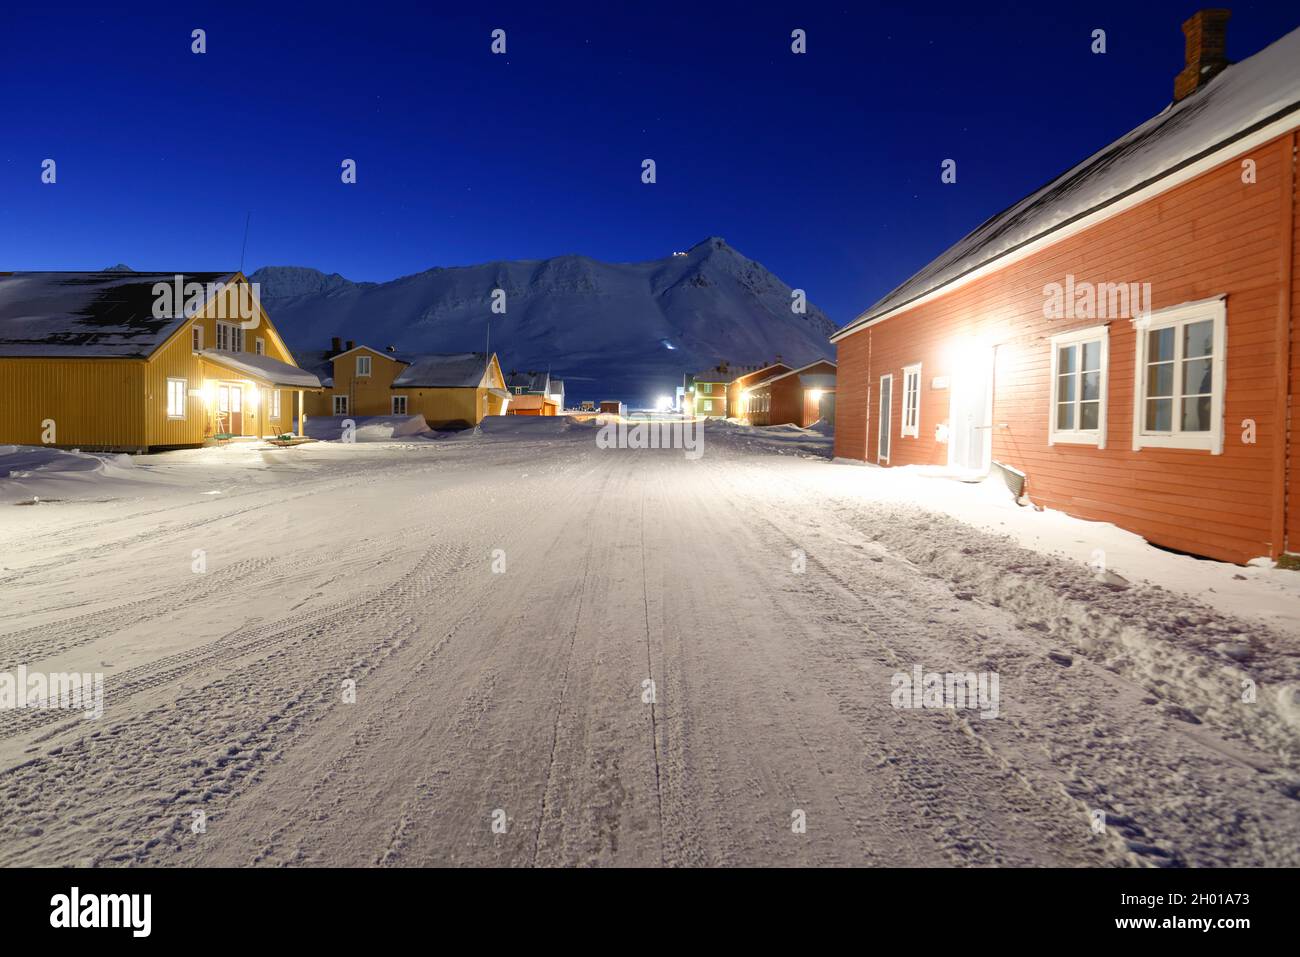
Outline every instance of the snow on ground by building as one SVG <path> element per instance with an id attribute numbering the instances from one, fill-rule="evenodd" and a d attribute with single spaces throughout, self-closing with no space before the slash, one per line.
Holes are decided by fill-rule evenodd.
<path id="1" fill-rule="evenodd" d="M 1295 724 L 1298 600 L 1287 571 L 1218 565 L 1162 552 L 1110 527 L 1016 506 L 1004 488 L 830 462 L 812 434 L 710 423 L 700 459 L 672 450 L 599 449 L 597 421 L 512 417 L 434 441 L 316 442 L 285 449 L 257 442 L 118 460 L 8 448 L 0 465 L 80 463 L 0 480 L 0 502 L 63 490 L 31 507 L 0 506 L 0 666 L 104 673 L 105 715 L 94 722 L 57 711 L 0 711 L 0 850 L 0 864 L 934 864 L 1199 865 L 1300 864 L 1300 727 Z M 1000 676 L 996 719 L 963 709 L 897 709 L 891 682 L 915 669 Z M 1088 566 L 1098 549 L 1119 581 Z M 807 833 L 791 832 L 793 810 L 807 813 Z M 505 835 L 489 827 L 497 808 L 510 820 Z M 206 834 L 191 832 L 194 810 L 206 812 Z M 355 704 L 342 703 L 344 682 L 356 682 Z"/>
<path id="2" fill-rule="evenodd" d="M 57 499 L 68 496 L 101 495 L 111 491 L 120 494 L 133 478 L 134 464 L 131 456 L 123 454 L 90 454 L 74 451 L 30 446 L 0 445 L 0 504 L 17 503 L 23 504 L 43 499 Z"/>
<path id="3" fill-rule="evenodd" d="M 351 442 L 371 442 L 420 437 L 432 437 L 433 432 L 422 414 L 409 415 L 367 416 L 308 416 L 305 428 L 308 437 L 326 441 L 342 441 L 346 431 L 351 433 Z"/>

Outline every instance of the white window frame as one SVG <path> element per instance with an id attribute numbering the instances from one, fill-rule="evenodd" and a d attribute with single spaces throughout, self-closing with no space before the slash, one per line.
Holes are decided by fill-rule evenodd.
<path id="1" fill-rule="evenodd" d="M 921 386 L 921 364 L 918 363 L 902 367 L 903 381 L 902 412 L 900 424 L 900 437 L 919 438 L 920 392 Z"/>
<path id="2" fill-rule="evenodd" d="M 404 415 L 408 414 L 409 405 L 407 396 L 403 395 L 393 395 L 391 398 L 391 414 L 396 415 Z M 400 401 L 402 407 L 399 412 L 398 405 Z"/>
<path id="3" fill-rule="evenodd" d="M 268 390 L 268 418 L 272 421 L 279 421 L 281 416 L 281 393 L 279 389 Z"/>
<path id="4" fill-rule="evenodd" d="M 348 415 L 349 396 L 344 393 L 337 393 L 332 395 L 332 415 Z"/>
<path id="5" fill-rule="evenodd" d="M 876 402 L 878 410 L 877 441 L 877 464 L 883 463 L 889 465 L 892 455 L 892 438 L 889 434 L 890 430 L 887 426 L 886 418 L 892 418 L 892 405 L 895 397 L 894 384 L 895 376 L 891 373 L 880 375 L 879 386 L 879 391 Z M 881 402 L 885 389 L 885 380 L 889 380 L 889 401 L 888 406 Z M 888 449 L 887 455 L 881 455 L 882 446 Z"/>
<path id="6" fill-rule="evenodd" d="M 1149 447 L 1208 451 L 1216 456 L 1223 453 L 1223 409 L 1226 380 L 1226 300 L 1223 295 L 1209 299 L 1181 304 L 1133 320 L 1136 336 L 1133 436 L 1133 451 Z M 1160 432 L 1145 429 L 1146 372 L 1149 332 L 1168 327 L 1179 327 L 1205 320 L 1213 320 L 1211 380 L 1210 430 L 1203 432 L 1182 432 L 1181 427 L 1181 409 L 1183 370 L 1183 336 L 1175 334 L 1172 430 Z"/>
<path id="7" fill-rule="evenodd" d="M 265 355 L 265 340 L 261 337 L 257 337 L 255 340 L 255 354 L 260 355 Z"/>
<path id="8" fill-rule="evenodd" d="M 228 322 L 216 321 L 216 350 L 238 353 L 243 353 L 243 328 L 237 324 Z"/>
<path id="9" fill-rule="evenodd" d="M 1103 450 L 1106 446 L 1108 402 L 1109 346 L 1109 323 L 1059 334 L 1050 338 L 1049 420 L 1048 445 L 1063 444 L 1092 444 Z M 1080 421 L 1080 404 L 1082 400 L 1082 383 L 1081 379 L 1082 345 L 1094 341 L 1100 341 L 1100 360 L 1098 426 L 1097 430 L 1084 430 L 1077 427 Z M 1059 352 L 1062 347 L 1079 346 L 1075 354 L 1078 358 L 1075 373 L 1076 383 L 1074 405 L 1075 429 L 1063 430 L 1057 427 L 1058 400 Z"/>
<path id="10" fill-rule="evenodd" d="M 172 420 L 184 420 L 187 416 L 187 402 L 188 392 L 186 379 L 167 377 L 167 419 Z M 173 406 L 173 399 L 178 399 L 177 405 Z"/>
<path id="11" fill-rule="evenodd" d="M 354 376 L 357 378 L 367 378 L 372 376 L 372 357 L 364 355 L 358 355 L 356 358 L 356 364 Z"/>
<path id="12" fill-rule="evenodd" d="M 197 322 L 191 326 L 191 333 L 192 351 L 197 352 L 201 351 L 203 347 L 203 326 Z"/>

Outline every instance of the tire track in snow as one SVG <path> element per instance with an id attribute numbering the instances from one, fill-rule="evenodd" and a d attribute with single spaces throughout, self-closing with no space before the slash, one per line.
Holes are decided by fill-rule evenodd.
<path id="1" fill-rule="evenodd" d="M 94 863 L 144 863 L 166 850 L 174 853 L 187 838 L 191 809 L 207 811 L 210 822 L 219 816 L 224 804 L 312 722 L 337 705 L 337 678 L 346 675 L 359 682 L 406 641 L 401 619 L 465 559 L 457 550 L 437 543 L 425 550 L 399 584 L 382 596 L 358 596 L 299 619 L 289 619 L 243 631 L 227 650 L 202 648 L 144 666 L 116 690 L 133 694 L 169 682 L 201 665 L 248 653 L 253 658 L 215 681 L 161 705 L 75 739 L 17 767 L 0 772 L 0 802 L 31 809 L 25 830 L 0 822 L 4 863 L 22 863 L 35 853 L 41 859 L 82 846 Z M 123 804 L 115 768 L 133 768 L 134 796 Z M 71 812 L 80 827 L 31 843 Z M 356 620 L 370 621 L 369 636 L 357 633 Z M 106 824 L 85 834 L 85 824 L 103 820 Z M 78 768 L 75 777 L 62 773 L 71 762 Z"/>
<path id="2" fill-rule="evenodd" d="M 652 642 L 645 532 L 646 525 L 645 512 L 645 490 L 643 484 L 641 498 L 639 536 L 642 576 L 641 574 L 642 592 L 645 617 L 645 640 L 647 673 L 655 693 L 650 702 L 650 725 L 654 766 L 654 776 L 660 848 L 660 863 L 665 864 L 664 820 L 659 735 L 657 715 L 657 696 L 656 673 L 652 658 Z"/>
<path id="3" fill-rule="evenodd" d="M 1171 726 L 1138 703 L 1143 692 L 1118 675 L 1078 660 L 1068 669 L 1047 660 L 1041 636 L 1004 610 L 987 606 L 963 592 L 952 600 L 965 609 L 962 621 L 938 639 L 926 633 L 908 634 L 905 654 L 897 644 L 886 642 L 895 663 L 950 660 L 956 646 L 968 661 L 1002 662 L 1001 671 L 1018 679 L 1020 686 L 1003 698 L 1015 703 L 994 722 L 957 721 L 963 732 L 1012 773 L 1022 790 L 1040 797 L 1042 806 L 1068 804 L 1086 840 L 1106 847 L 1107 857 L 1119 863 L 1161 866 L 1248 860 L 1281 863 L 1288 857 L 1277 852 L 1296 843 L 1271 837 L 1265 820 L 1239 812 L 1222 798 L 1235 790 L 1209 781 L 1234 773 L 1262 801 L 1284 807 L 1287 802 L 1269 790 L 1253 767 L 1224 768 L 1220 754 L 1206 755 L 1186 746 Z M 828 522 L 821 529 L 800 531 L 799 544 L 814 542 L 818 565 L 839 594 L 828 593 L 823 600 L 829 608 L 846 601 L 866 607 L 870 588 L 845 570 L 863 567 L 852 544 L 871 509 L 860 509 L 851 523 L 825 504 L 790 501 L 790 512 L 809 507 Z M 952 589 L 940 576 L 890 552 L 885 565 L 914 580 Z M 893 597 L 870 621 L 882 640 L 909 617 Z M 1085 829 L 1090 810 L 1105 810 L 1112 823 L 1102 839 Z M 793 522 L 771 519 L 784 511 L 773 508 L 764 518 L 794 541 Z M 1210 819 L 1226 822 L 1210 833 L 1200 823 Z M 972 539 L 986 538 L 992 548 L 997 537 L 972 531 Z"/>

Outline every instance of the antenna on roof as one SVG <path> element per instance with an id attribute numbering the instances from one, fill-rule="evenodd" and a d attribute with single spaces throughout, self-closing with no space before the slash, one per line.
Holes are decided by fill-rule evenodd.
<path id="1" fill-rule="evenodd" d="M 251 220 L 251 210 L 247 212 L 246 223 L 243 239 L 243 243 L 241 246 L 241 257 L 240 261 L 239 272 L 243 273 L 244 268 L 245 254 L 249 228 L 249 224 Z"/>

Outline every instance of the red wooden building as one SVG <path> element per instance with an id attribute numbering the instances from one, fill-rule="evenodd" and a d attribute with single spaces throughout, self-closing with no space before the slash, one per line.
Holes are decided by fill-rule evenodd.
<path id="1" fill-rule="evenodd" d="M 752 425 L 780 425 L 791 424 L 806 428 L 821 420 L 833 422 L 836 385 L 836 363 L 826 360 L 821 360 L 793 370 L 783 366 L 774 370 L 770 376 L 746 385 L 742 391 L 742 414 Z"/>
<path id="2" fill-rule="evenodd" d="M 1085 518 L 1112 522 L 1167 547 L 1236 562 L 1300 549 L 1300 462 L 1293 461 L 1292 389 L 1300 373 L 1295 304 L 1300 288 L 1295 266 L 1300 237 L 1296 192 L 1297 130 L 1300 126 L 1300 29 L 1232 66 L 1225 59 L 1227 11 L 1206 10 L 1185 22 L 1186 67 L 1176 80 L 1174 102 L 1155 117 L 987 222 L 837 333 L 839 377 L 836 455 L 886 465 L 950 465 L 956 472 L 986 473 L 994 459 L 1025 472 L 1032 500 Z"/>

